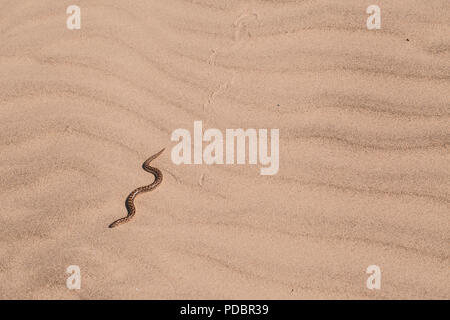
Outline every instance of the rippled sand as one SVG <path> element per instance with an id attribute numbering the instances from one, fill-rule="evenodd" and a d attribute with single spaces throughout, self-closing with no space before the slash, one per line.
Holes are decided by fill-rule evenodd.
<path id="1" fill-rule="evenodd" d="M 448 0 L 418 0 L 376 1 L 382 12 L 382 30 L 370 31 L 366 29 L 366 7 L 373 3 L 356 0 L 337 1 L 121 0 L 76 1 L 82 11 L 82 29 L 76 32 L 66 29 L 66 0 L 0 0 L 0 298 L 108 299 L 263 298 L 450 299 L 449 243 L 450 239 L 450 4 Z M 280 172 L 275 176 L 260 176 L 258 166 L 174 165 L 170 158 L 171 132 L 179 127 L 191 130 L 194 120 L 202 120 L 205 128 L 280 128 Z M 157 191 L 138 197 L 136 219 L 114 230 L 106 226 L 126 214 L 124 200 L 132 189 L 150 183 L 153 177 L 141 169 L 142 162 L 165 146 L 168 150 L 153 163 L 164 172 L 164 181 Z M 375 263 L 382 269 L 382 290 L 366 289 L 366 267 Z M 79 265 L 82 273 L 81 291 L 66 289 L 67 266 Z"/>

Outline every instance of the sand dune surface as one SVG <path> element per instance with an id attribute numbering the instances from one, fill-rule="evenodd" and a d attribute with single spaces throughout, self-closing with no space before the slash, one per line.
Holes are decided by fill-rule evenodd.
<path id="1" fill-rule="evenodd" d="M 339 1 L 135 0 L 62 1 L 0 0 L 0 299 L 446 299 L 450 298 L 449 244 L 450 236 L 450 3 L 446 0 L 380 0 L 381 30 L 366 29 L 368 1 L 352 0 Z M 279 173 L 261 176 L 258 165 L 175 165 L 171 158 L 171 133 L 179 127 L 192 131 L 194 121 L 202 121 L 204 129 L 253 128 L 279 128 Z M 164 173 L 164 182 L 154 191 L 136 198 L 137 215 L 131 222 L 112 230 L 107 226 L 126 214 L 125 199 L 134 188 L 152 183 L 152 175 L 141 169 L 143 161 L 163 148 L 167 150 L 152 163 Z M 368 290 L 366 267 L 377 264 L 382 272 L 381 290 Z M 77 264 L 81 271 L 81 290 L 68 290 L 66 267 Z M 81 30 L 69 30 L 66 25 L 68 5 L 81 7 Z"/>

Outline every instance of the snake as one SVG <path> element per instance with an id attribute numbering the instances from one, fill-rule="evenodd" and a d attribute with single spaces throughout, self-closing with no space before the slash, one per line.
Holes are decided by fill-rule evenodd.
<path id="1" fill-rule="evenodd" d="M 136 210 L 134 203 L 134 199 L 135 199 L 137 195 L 151 191 L 155 189 L 163 180 L 163 176 L 162 172 L 158 169 L 149 165 L 152 161 L 161 155 L 165 149 L 165 148 L 153 155 L 144 162 L 142 166 L 144 170 L 154 175 L 155 179 L 154 182 L 148 185 L 137 188 L 130 193 L 126 200 L 126 207 L 128 212 L 127 216 L 119 219 L 110 224 L 108 228 L 113 228 L 128 222 L 135 216 Z"/>

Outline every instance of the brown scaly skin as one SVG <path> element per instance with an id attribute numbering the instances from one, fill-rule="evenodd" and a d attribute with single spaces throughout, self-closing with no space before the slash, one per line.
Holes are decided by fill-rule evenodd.
<path id="1" fill-rule="evenodd" d="M 127 198 L 126 202 L 126 206 L 129 214 L 125 217 L 117 220 L 108 226 L 109 228 L 113 228 L 118 226 L 129 221 L 134 217 L 136 210 L 135 211 L 134 200 L 138 194 L 151 191 L 157 187 L 163 180 L 163 176 L 162 172 L 158 169 L 150 166 L 149 163 L 155 159 L 162 154 L 165 149 L 162 150 L 145 161 L 143 165 L 143 169 L 148 172 L 154 175 L 155 179 L 153 183 L 149 185 L 137 188 L 138 189 L 133 190 Z"/>

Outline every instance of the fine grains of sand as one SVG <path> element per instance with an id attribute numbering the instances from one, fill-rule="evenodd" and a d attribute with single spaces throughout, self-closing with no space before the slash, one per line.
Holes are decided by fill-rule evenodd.
<path id="1" fill-rule="evenodd" d="M 366 30 L 366 9 L 372 2 L 357 0 L 278 1 L 196 0 L 78 0 L 82 13 L 82 30 L 68 30 L 66 9 L 70 2 L 57 0 L 0 0 L 0 298 L 62 299 L 275 298 L 397 299 L 450 298 L 449 282 L 450 198 L 450 4 L 448 0 L 377 0 L 382 12 L 382 30 Z M 172 131 L 178 128 L 192 129 L 193 121 L 202 120 L 205 128 L 280 128 L 280 171 L 275 176 L 261 176 L 256 166 L 173 165 L 170 156 Z M 141 169 L 142 162 L 165 146 L 167 151 L 152 164 L 164 172 L 164 181 L 158 189 L 136 199 L 137 215 L 131 223 L 109 230 L 109 223 L 127 214 L 123 203 L 130 190 L 150 183 L 153 177 Z M 382 290 L 366 289 L 367 266 L 379 265 L 382 272 Z M 66 267 L 78 264 L 82 275 L 81 290 L 66 289 Z"/>

